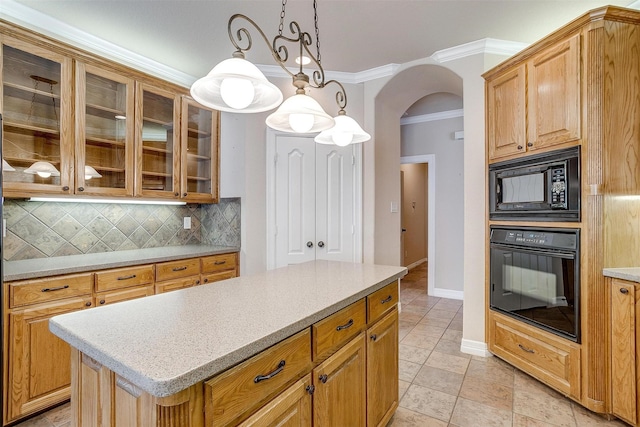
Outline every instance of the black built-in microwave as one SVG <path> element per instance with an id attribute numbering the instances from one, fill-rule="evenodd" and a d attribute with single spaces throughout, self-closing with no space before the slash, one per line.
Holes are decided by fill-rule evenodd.
<path id="1" fill-rule="evenodd" d="M 489 217 L 493 220 L 567 221 L 580 221 L 580 147 L 572 148 L 528 156 L 489 165 Z"/>

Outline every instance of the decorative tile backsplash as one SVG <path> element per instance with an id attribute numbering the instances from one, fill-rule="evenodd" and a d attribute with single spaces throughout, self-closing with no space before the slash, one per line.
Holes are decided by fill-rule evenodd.
<path id="1" fill-rule="evenodd" d="M 3 214 L 7 227 L 2 253 L 3 259 L 11 261 L 29 259 L 166 246 L 176 246 L 188 244 L 204 244 L 240 247 L 240 198 L 226 198 L 215 204 L 189 204 L 184 206 L 83 203 L 31 202 L 10 199 L 4 201 Z M 191 229 L 183 229 L 183 217 L 191 217 Z"/>

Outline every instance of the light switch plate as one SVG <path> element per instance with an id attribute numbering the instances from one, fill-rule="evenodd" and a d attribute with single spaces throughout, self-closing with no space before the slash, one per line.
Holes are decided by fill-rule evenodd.
<path id="1" fill-rule="evenodd" d="M 391 202 L 391 207 L 390 209 L 391 213 L 398 213 L 398 202 Z"/>

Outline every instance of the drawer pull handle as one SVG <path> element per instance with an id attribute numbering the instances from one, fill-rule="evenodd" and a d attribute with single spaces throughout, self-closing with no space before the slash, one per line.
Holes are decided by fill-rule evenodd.
<path id="1" fill-rule="evenodd" d="M 312 384 L 310 385 L 308 385 L 305 390 L 312 396 L 315 390 L 315 386 Z"/>
<path id="2" fill-rule="evenodd" d="M 624 294 L 628 294 L 628 292 L 629 292 L 627 288 L 621 288 L 619 289 L 620 293 Z"/>
<path id="3" fill-rule="evenodd" d="M 40 291 L 43 292 L 49 292 L 61 290 L 69 288 L 69 285 L 65 285 L 63 286 L 51 288 L 44 288 Z"/>
<path id="4" fill-rule="evenodd" d="M 102 305 L 105 304 L 106 301 L 103 299 L 102 299 L 98 302 Z"/>
<path id="5" fill-rule="evenodd" d="M 528 353 L 535 354 L 535 351 L 526 347 L 521 344 L 518 344 L 519 348 L 520 348 L 524 351 Z"/>
<path id="6" fill-rule="evenodd" d="M 284 368 L 285 364 L 285 360 L 281 360 L 278 365 L 276 369 L 270 373 L 266 375 L 259 375 L 254 378 L 254 383 L 258 383 L 264 380 L 267 380 L 272 378 L 281 372 Z"/>
<path id="7" fill-rule="evenodd" d="M 384 304 L 392 301 L 393 298 L 392 295 L 390 295 L 385 299 L 381 300 L 381 304 Z"/>
<path id="8" fill-rule="evenodd" d="M 215 260 L 214 265 L 221 265 L 226 264 L 226 260 L 222 261 L 216 261 Z"/>
<path id="9" fill-rule="evenodd" d="M 120 281 L 122 280 L 126 280 L 134 278 L 136 278 L 136 276 L 135 274 L 131 274 L 131 275 L 119 277 L 116 279 Z"/>
<path id="10" fill-rule="evenodd" d="M 172 270 L 172 271 L 177 272 L 179 271 L 183 271 L 187 269 L 187 266 L 183 266 L 181 267 L 174 267 Z"/>
<path id="11" fill-rule="evenodd" d="M 376 334 L 372 334 L 370 337 L 371 340 L 375 342 L 377 340 L 377 336 Z"/>
<path id="12" fill-rule="evenodd" d="M 352 326 L 353 326 L 354 322 L 353 319 L 349 319 L 349 320 L 346 324 L 342 325 L 336 327 L 336 331 L 340 331 L 348 328 Z"/>
<path id="13" fill-rule="evenodd" d="M 319 376 L 319 379 L 323 384 L 327 382 L 328 378 L 329 377 L 325 374 Z"/>

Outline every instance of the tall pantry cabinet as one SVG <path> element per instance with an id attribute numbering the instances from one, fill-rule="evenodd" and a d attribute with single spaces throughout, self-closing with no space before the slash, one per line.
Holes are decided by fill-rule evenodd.
<path id="1" fill-rule="evenodd" d="M 546 152 L 579 145 L 581 156 L 581 209 L 579 222 L 488 221 L 487 236 L 491 224 L 505 225 L 576 228 L 580 230 L 580 295 L 581 341 L 573 343 L 527 324 L 509 319 L 487 308 L 486 337 L 491 351 L 595 412 L 611 413 L 611 382 L 609 350 L 611 346 L 609 292 L 603 273 L 603 267 L 636 267 L 640 258 L 640 218 L 637 213 L 639 208 L 640 180 L 640 11 L 608 6 L 588 12 L 484 74 L 486 81 L 487 116 L 487 164 L 528 156 L 532 151 Z M 549 372 L 549 363 L 537 363 L 532 357 L 518 354 L 518 339 L 534 342 L 557 356 L 554 360 L 563 362 L 557 372 Z M 499 353 L 502 343 L 513 343 L 513 353 Z"/>

